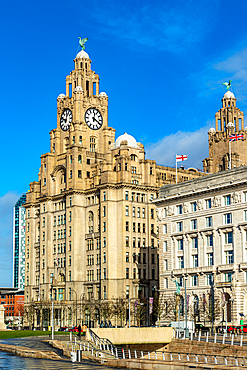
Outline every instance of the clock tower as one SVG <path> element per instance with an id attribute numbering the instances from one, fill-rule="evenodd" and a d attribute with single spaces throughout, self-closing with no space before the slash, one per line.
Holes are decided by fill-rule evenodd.
<path id="1" fill-rule="evenodd" d="M 108 126 L 108 97 L 106 93 L 100 92 L 99 77 L 91 68 L 91 60 L 85 51 L 81 50 L 74 60 L 74 69 L 66 78 L 66 87 L 65 94 L 60 94 L 57 99 L 57 127 L 50 132 L 50 151 L 42 155 L 38 181 L 31 182 L 29 191 L 26 196 L 26 221 L 25 304 L 30 316 L 35 312 L 33 325 L 37 327 L 51 325 L 47 311 L 51 309 L 51 297 L 55 303 L 55 322 L 59 317 L 63 325 L 78 325 L 77 317 L 81 314 L 80 323 L 98 325 L 102 319 L 111 319 L 102 315 L 102 308 L 99 303 L 109 304 L 109 308 L 105 312 L 111 312 L 113 303 L 126 315 L 127 298 L 131 298 L 131 303 L 144 298 L 146 306 L 145 311 L 148 315 L 148 297 L 154 297 L 158 284 L 158 240 L 157 219 L 152 201 L 161 186 L 165 183 L 175 182 L 175 169 L 158 165 L 154 160 L 145 159 L 145 152 L 143 144 L 137 142 L 134 137 L 126 133 L 115 139 L 115 129 Z M 178 169 L 179 182 L 204 175 L 195 169 L 189 170 Z M 117 315 L 113 321 L 117 323 Z"/>

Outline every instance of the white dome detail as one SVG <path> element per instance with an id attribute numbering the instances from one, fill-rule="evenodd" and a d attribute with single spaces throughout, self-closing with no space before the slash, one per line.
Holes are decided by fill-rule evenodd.
<path id="1" fill-rule="evenodd" d="M 223 98 L 225 98 L 229 99 L 230 98 L 234 98 L 235 100 L 235 98 L 234 94 L 230 91 L 228 91 L 224 94 Z"/>
<path id="2" fill-rule="evenodd" d="M 107 97 L 107 94 L 104 92 L 102 92 L 98 95 L 102 97 Z"/>
<path id="3" fill-rule="evenodd" d="M 74 92 L 79 92 L 77 91 L 83 92 L 84 92 L 84 91 L 81 86 L 77 86 L 74 90 Z"/>
<path id="4" fill-rule="evenodd" d="M 89 55 L 83 50 L 81 50 L 76 56 L 76 58 L 84 58 L 89 59 Z"/>
<path id="5" fill-rule="evenodd" d="M 116 140 L 115 144 L 115 148 L 120 147 L 121 142 L 123 141 L 127 141 L 128 145 L 127 143 L 128 146 L 137 148 L 137 144 L 136 139 L 132 136 L 126 133 L 122 134 L 124 135 L 119 136 Z"/>
<path id="6" fill-rule="evenodd" d="M 227 125 L 227 127 L 234 127 L 234 124 L 231 122 L 230 121 Z"/>
<path id="7" fill-rule="evenodd" d="M 246 125 L 244 129 L 245 129 L 246 132 L 247 130 L 247 126 Z"/>
<path id="8" fill-rule="evenodd" d="M 65 94 L 62 93 L 58 95 L 60 96 L 56 97 L 58 98 L 56 99 L 65 98 Z"/>
<path id="9" fill-rule="evenodd" d="M 215 128 L 211 127 L 213 128 L 210 128 L 208 132 L 215 132 L 216 131 Z"/>

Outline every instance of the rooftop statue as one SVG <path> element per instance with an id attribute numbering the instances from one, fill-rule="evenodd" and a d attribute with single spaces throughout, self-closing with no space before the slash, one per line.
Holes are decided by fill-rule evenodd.
<path id="1" fill-rule="evenodd" d="M 82 50 L 85 50 L 85 44 L 87 40 L 88 42 L 88 38 L 83 38 L 82 40 L 80 36 L 79 38 L 79 43 L 82 48 Z"/>
<path id="2" fill-rule="evenodd" d="M 229 82 L 225 82 L 221 84 L 225 86 L 226 86 L 227 91 L 231 88 L 231 84 L 232 80 L 229 80 Z"/>

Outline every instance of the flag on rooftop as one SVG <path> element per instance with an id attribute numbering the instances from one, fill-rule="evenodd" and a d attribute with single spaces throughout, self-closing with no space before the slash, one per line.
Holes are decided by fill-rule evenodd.
<path id="1" fill-rule="evenodd" d="M 243 134 L 231 134 L 233 135 L 229 135 L 229 140 L 230 142 L 233 141 L 243 140 Z"/>
<path id="2" fill-rule="evenodd" d="M 176 155 L 176 162 L 183 161 L 188 159 L 188 155 Z"/>

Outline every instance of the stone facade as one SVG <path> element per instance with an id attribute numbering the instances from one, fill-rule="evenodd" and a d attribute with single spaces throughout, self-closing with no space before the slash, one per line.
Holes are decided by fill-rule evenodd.
<path id="1" fill-rule="evenodd" d="M 91 60 L 86 52 L 81 51 L 74 60 L 75 68 L 66 79 L 66 94 L 60 94 L 57 99 L 57 128 L 50 131 L 50 152 L 42 155 L 38 181 L 31 183 L 26 202 L 26 280 L 25 289 L 26 317 L 29 324 L 37 326 L 50 324 L 50 309 L 51 297 L 55 302 L 55 321 L 58 325 L 75 323 L 75 317 L 95 325 L 99 322 L 101 314 L 99 306 L 93 313 L 84 303 L 100 302 L 127 296 L 133 304 L 138 297 L 148 297 L 153 295 L 158 283 L 158 261 L 157 254 L 158 242 L 157 221 L 154 205 L 149 201 L 155 198 L 160 186 L 175 182 L 175 168 L 159 166 L 152 160 L 145 159 L 144 146 L 126 133 L 115 140 L 115 129 L 108 126 L 108 98 L 105 92 L 99 93 L 99 77 L 91 68 Z M 184 170 L 178 169 L 178 181 L 184 181 L 205 175 L 194 169 Z M 87 109 L 91 117 L 91 128 L 85 122 Z M 101 127 L 97 127 L 99 111 L 104 122 Z"/>
<path id="2" fill-rule="evenodd" d="M 208 133 L 209 151 L 209 157 L 203 160 L 203 167 L 205 172 L 210 173 L 214 173 L 231 168 L 247 165 L 247 135 L 244 126 L 244 114 L 240 109 L 236 107 L 236 99 L 233 93 L 228 90 L 224 95 L 222 101 L 222 107 L 215 115 L 216 128 L 211 128 Z M 243 134 L 243 140 L 234 141 L 229 144 L 229 134 Z M 230 155 L 231 157 L 231 165 L 230 162 Z"/>
<path id="3" fill-rule="evenodd" d="M 247 320 L 247 167 L 241 167 L 225 171 L 181 184 L 163 186 L 159 192 L 159 198 L 153 202 L 157 207 L 157 212 L 159 221 L 160 239 L 159 257 L 160 265 L 159 282 L 161 298 L 165 300 L 174 298 L 175 286 L 174 278 L 182 286 L 180 295 L 180 318 L 184 319 L 184 313 L 185 304 L 184 297 L 185 277 L 187 284 L 188 319 L 194 320 L 211 325 L 212 317 L 210 306 L 214 301 L 214 312 L 213 320 L 215 325 L 226 319 L 233 324 L 239 324 L 240 317 L 239 313 L 243 313 L 245 321 Z M 167 323 L 171 318 L 163 312 L 162 320 Z"/>

